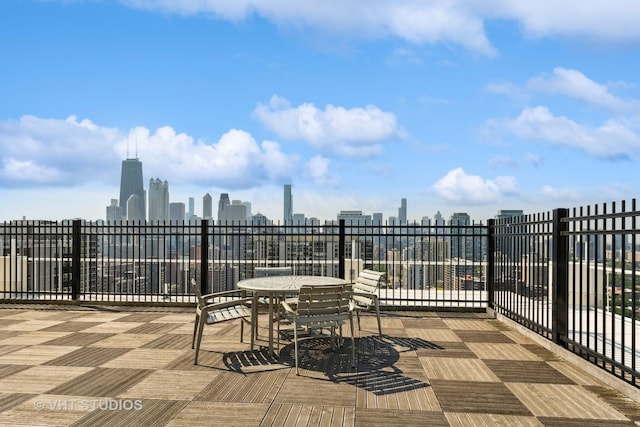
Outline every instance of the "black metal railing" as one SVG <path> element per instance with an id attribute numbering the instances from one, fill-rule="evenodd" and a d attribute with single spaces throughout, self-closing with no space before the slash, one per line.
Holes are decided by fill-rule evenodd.
<path id="1" fill-rule="evenodd" d="M 584 207 L 488 220 L 487 224 L 443 225 L 417 224 L 378 224 L 341 221 L 324 224 L 277 224 L 217 223 L 205 220 L 194 222 L 150 222 L 16 221 L 0 224 L 0 238 L 3 252 L 0 264 L 0 298 L 4 301 L 64 301 L 163 304 L 193 303 L 194 299 L 189 287 L 190 278 L 197 278 L 205 293 L 235 288 L 237 281 L 254 276 L 255 267 L 290 266 L 295 274 L 353 278 L 365 267 L 387 273 L 379 291 L 383 308 L 478 310 L 490 308 L 636 386 L 638 377 L 637 318 L 639 314 L 637 281 L 639 252 L 636 202 Z"/>

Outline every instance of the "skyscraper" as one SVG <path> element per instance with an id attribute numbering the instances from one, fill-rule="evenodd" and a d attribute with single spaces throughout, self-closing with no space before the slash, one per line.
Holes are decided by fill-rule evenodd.
<path id="1" fill-rule="evenodd" d="M 246 206 L 242 204 L 241 200 L 233 200 L 231 203 L 226 205 L 222 214 L 221 220 L 224 222 L 245 223 L 247 218 L 246 210 Z"/>
<path id="2" fill-rule="evenodd" d="M 126 203 L 126 208 L 127 214 L 126 221 L 144 221 L 145 219 L 144 215 L 142 212 L 144 207 L 144 203 L 142 202 L 137 194 L 133 194 L 129 196 L 129 197 Z"/>
<path id="3" fill-rule="evenodd" d="M 287 183 L 284 187 L 284 220 L 285 224 L 291 223 L 293 218 L 293 211 L 292 198 L 291 185 Z"/>
<path id="4" fill-rule="evenodd" d="M 212 196 L 208 193 L 206 193 L 203 198 L 203 218 L 206 219 L 211 219 L 212 217 Z"/>
<path id="5" fill-rule="evenodd" d="M 164 182 L 159 179 L 155 179 L 151 178 L 149 182 L 148 213 L 148 217 L 149 221 L 163 221 L 169 219 L 169 195 L 168 182 L 165 180 Z"/>
<path id="6" fill-rule="evenodd" d="M 440 212 L 441 211 L 437 211 L 437 212 L 434 216 L 434 225 L 437 226 L 444 226 L 445 224 L 444 218 Z"/>
<path id="7" fill-rule="evenodd" d="M 185 215 L 186 214 L 185 209 L 185 204 L 181 202 L 175 202 L 169 204 L 169 219 L 172 221 L 176 221 L 180 222 L 184 221 Z"/>
<path id="8" fill-rule="evenodd" d="M 119 221 L 123 218 L 121 217 L 122 211 L 118 203 L 118 199 L 111 199 L 111 203 L 106 209 L 106 220 L 111 222 L 115 221 Z"/>
<path id="9" fill-rule="evenodd" d="M 146 208 L 145 210 L 146 200 L 143 184 L 143 180 L 142 163 L 136 158 L 132 159 L 127 159 L 122 161 L 121 178 L 119 203 L 122 210 L 122 219 L 129 219 L 129 215 L 127 214 L 129 198 L 133 195 L 137 196 L 136 204 L 137 202 L 139 204 L 138 208 L 141 219 L 146 219 Z"/>
<path id="10" fill-rule="evenodd" d="M 224 214 L 225 207 L 230 204 L 229 194 L 227 193 L 221 193 L 219 201 L 218 210 L 218 221 L 222 221 Z"/>
<path id="11" fill-rule="evenodd" d="M 398 212 L 399 212 L 398 217 L 400 224 L 406 224 L 407 222 L 407 199 L 402 197 L 401 201 L 401 205 Z"/>
<path id="12" fill-rule="evenodd" d="M 376 225 L 381 225 L 383 222 L 383 214 L 379 212 L 374 212 L 372 215 L 373 224 Z"/>
<path id="13" fill-rule="evenodd" d="M 185 220 L 190 221 L 191 219 L 195 214 L 195 201 L 194 197 L 189 197 L 188 200 L 188 213 L 187 211 Z"/>

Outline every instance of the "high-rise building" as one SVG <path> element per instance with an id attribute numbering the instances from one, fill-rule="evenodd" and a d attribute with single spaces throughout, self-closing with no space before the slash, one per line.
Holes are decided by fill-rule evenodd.
<path id="1" fill-rule="evenodd" d="M 233 200 L 231 203 L 225 206 L 221 220 L 221 221 L 225 222 L 246 223 L 247 214 L 246 213 L 246 206 L 242 204 L 241 200 Z"/>
<path id="2" fill-rule="evenodd" d="M 398 218 L 400 222 L 400 224 L 404 224 L 403 225 L 407 223 L 407 199 L 402 197 L 401 202 L 401 206 L 399 207 L 398 214 Z"/>
<path id="3" fill-rule="evenodd" d="M 495 215 L 495 219 L 510 218 L 520 216 L 524 214 L 522 210 L 499 210 L 497 215 Z"/>
<path id="4" fill-rule="evenodd" d="M 127 213 L 126 220 L 129 221 L 144 221 L 145 219 L 143 212 L 144 208 L 144 203 L 137 194 L 131 194 L 126 203 L 126 209 Z"/>
<path id="5" fill-rule="evenodd" d="M 434 225 L 437 226 L 444 226 L 445 224 L 444 218 L 440 212 L 441 211 L 437 211 L 437 212 L 434 216 Z"/>
<path id="6" fill-rule="evenodd" d="M 208 193 L 206 193 L 203 198 L 203 218 L 206 219 L 211 219 L 212 217 L 212 196 Z"/>
<path id="7" fill-rule="evenodd" d="M 284 184 L 284 220 L 285 224 L 291 223 L 293 216 L 293 210 L 292 193 L 290 184 Z"/>
<path id="8" fill-rule="evenodd" d="M 383 214 L 379 212 L 375 212 L 372 214 L 373 224 L 376 225 L 382 225 L 383 221 Z"/>
<path id="9" fill-rule="evenodd" d="M 169 190 L 167 181 L 161 181 L 159 178 L 155 179 L 151 178 L 149 182 L 148 213 L 148 221 L 164 221 L 169 219 Z"/>
<path id="10" fill-rule="evenodd" d="M 186 216 L 185 220 L 190 221 L 195 214 L 195 201 L 194 197 L 189 197 L 188 200 L 188 205 L 189 209 L 187 213 L 186 212 Z"/>
<path id="11" fill-rule="evenodd" d="M 224 211 L 226 207 L 230 204 L 229 194 L 227 193 L 221 193 L 219 201 L 218 210 L 218 221 L 222 221 L 222 219 L 224 215 Z"/>
<path id="12" fill-rule="evenodd" d="M 495 246 L 496 252 L 500 254 L 500 256 L 513 261 L 517 261 L 521 260 L 524 248 L 519 245 L 513 245 L 511 239 L 496 239 Z M 494 217 L 497 223 L 506 223 L 513 222 L 510 218 L 515 218 L 524 215 L 523 210 L 499 210 L 495 217 Z M 528 226 L 521 224 L 512 224 L 509 227 L 510 232 L 517 235 L 518 234 L 525 235 Z"/>
<path id="13" fill-rule="evenodd" d="M 251 202 L 246 201 L 241 203 L 246 207 L 246 209 L 247 221 L 251 222 L 251 219 L 253 215 L 252 212 L 252 207 Z"/>
<path id="14" fill-rule="evenodd" d="M 181 202 L 175 202 L 169 204 L 169 219 L 172 221 L 184 221 L 185 215 L 185 204 Z"/>
<path id="15" fill-rule="evenodd" d="M 128 206 L 129 196 L 136 195 L 138 201 L 141 219 L 146 219 L 146 208 L 145 210 L 146 201 L 145 192 L 143 184 L 143 178 L 142 163 L 136 158 L 132 159 L 127 159 L 122 161 L 120 191 L 119 204 L 122 210 L 122 215 L 120 216 L 124 219 L 129 219 L 130 215 L 127 214 Z"/>
<path id="16" fill-rule="evenodd" d="M 116 221 L 120 221 L 122 218 L 122 211 L 118 203 L 118 199 L 111 199 L 111 203 L 106 209 L 106 220 L 111 222 Z"/>

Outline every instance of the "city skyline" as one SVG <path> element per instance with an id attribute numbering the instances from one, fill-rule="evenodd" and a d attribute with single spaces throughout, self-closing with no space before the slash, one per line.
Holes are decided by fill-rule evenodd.
<path id="1" fill-rule="evenodd" d="M 220 193 L 216 218 L 214 218 L 212 208 L 212 197 L 209 193 L 203 194 L 199 216 L 193 195 L 188 198 L 189 210 L 185 212 L 185 202 L 171 201 L 168 181 L 150 177 L 148 191 L 144 189 L 143 165 L 139 158 L 122 160 L 122 167 L 120 189 L 120 199 L 110 199 L 110 204 L 106 206 L 104 219 L 108 221 L 133 220 L 163 221 L 183 219 L 187 222 L 193 218 L 208 219 L 215 219 L 219 222 L 232 221 L 252 221 L 251 201 L 231 200 L 229 193 Z M 368 213 L 361 210 L 339 210 L 334 217 L 318 218 L 305 212 L 294 211 L 292 184 L 283 184 L 283 214 L 281 224 L 301 222 L 308 220 L 330 221 L 338 219 L 362 220 L 367 222 L 408 224 L 415 223 L 442 225 L 440 210 L 435 213 L 433 218 L 428 215 L 423 215 L 419 218 L 407 218 L 407 198 L 401 198 L 397 216 L 384 217 L 383 213 L 379 212 Z M 148 193 L 148 217 L 140 218 L 141 212 L 136 212 L 132 219 L 128 217 L 127 208 L 133 196 L 136 202 L 144 198 Z M 467 213 L 453 212 L 450 218 L 453 222 L 455 218 L 462 216 L 467 218 L 465 225 L 470 225 L 474 220 Z M 280 222 L 279 218 L 270 218 L 259 211 L 255 214 L 274 223 Z M 504 211 L 496 213 L 497 218 Z M 136 206 L 136 211 L 140 210 L 140 206 Z M 521 213 L 523 211 L 508 211 Z M 455 222 L 462 225 L 460 221 Z"/>
<path id="2" fill-rule="evenodd" d="M 171 199 L 185 204 L 185 212 L 201 212 L 204 195 L 232 194 L 234 200 L 252 201 L 254 211 L 275 220 L 283 219 L 282 185 L 292 184 L 295 213 L 328 220 L 344 210 L 383 214 L 385 218 L 405 216 L 402 199 L 407 199 L 407 220 L 464 212 L 480 222 L 493 217 L 501 210 L 520 210 L 529 213 L 631 199 L 640 194 L 640 81 L 636 51 L 640 41 L 640 3 L 628 0 L 609 3 L 542 0 L 534 3 L 521 2 L 403 1 L 279 2 L 208 0 L 194 3 L 171 0 L 121 1 L 117 2 L 8 0 L 0 3 L 0 54 L 4 64 L 0 75 L 0 198 L 0 220 L 82 218 L 88 220 L 103 219 L 111 200 L 119 197 L 120 163 L 134 153 L 144 164 L 144 176 L 171 183 Z M 131 204 L 149 205 L 139 193 Z"/>

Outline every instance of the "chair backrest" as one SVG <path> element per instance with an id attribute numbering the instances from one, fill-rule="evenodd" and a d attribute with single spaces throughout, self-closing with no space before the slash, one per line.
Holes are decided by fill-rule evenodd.
<path id="1" fill-rule="evenodd" d="M 327 285 L 325 286 L 302 286 L 298 296 L 297 311 L 298 315 L 307 316 L 327 316 L 344 315 L 349 312 L 350 293 L 345 285 Z"/>
<path id="2" fill-rule="evenodd" d="M 191 279 L 191 286 L 195 294 L 197 299 L 197 303 L 198 307 L 202 307 L 204 305 L 202 293 L 201 294 L 200 288 L 197 283 L 195 279 Z"/>
<path id="3" fill-rule="evenodd" d="M 366 269 L 361 271 L 356 281 L 353 285 L 353 292 L 361 292 L 376 293 L 378 287 L 385 273 Z"/>
<path id="4" fill-rule="evenodd" d="M 254 277 L 258 278 L 258 277 L 281 276 L 288 275 L 292 275 L 293 271 L 291 266 L 286 267 L 256 267 L 254 270 Z"/>

